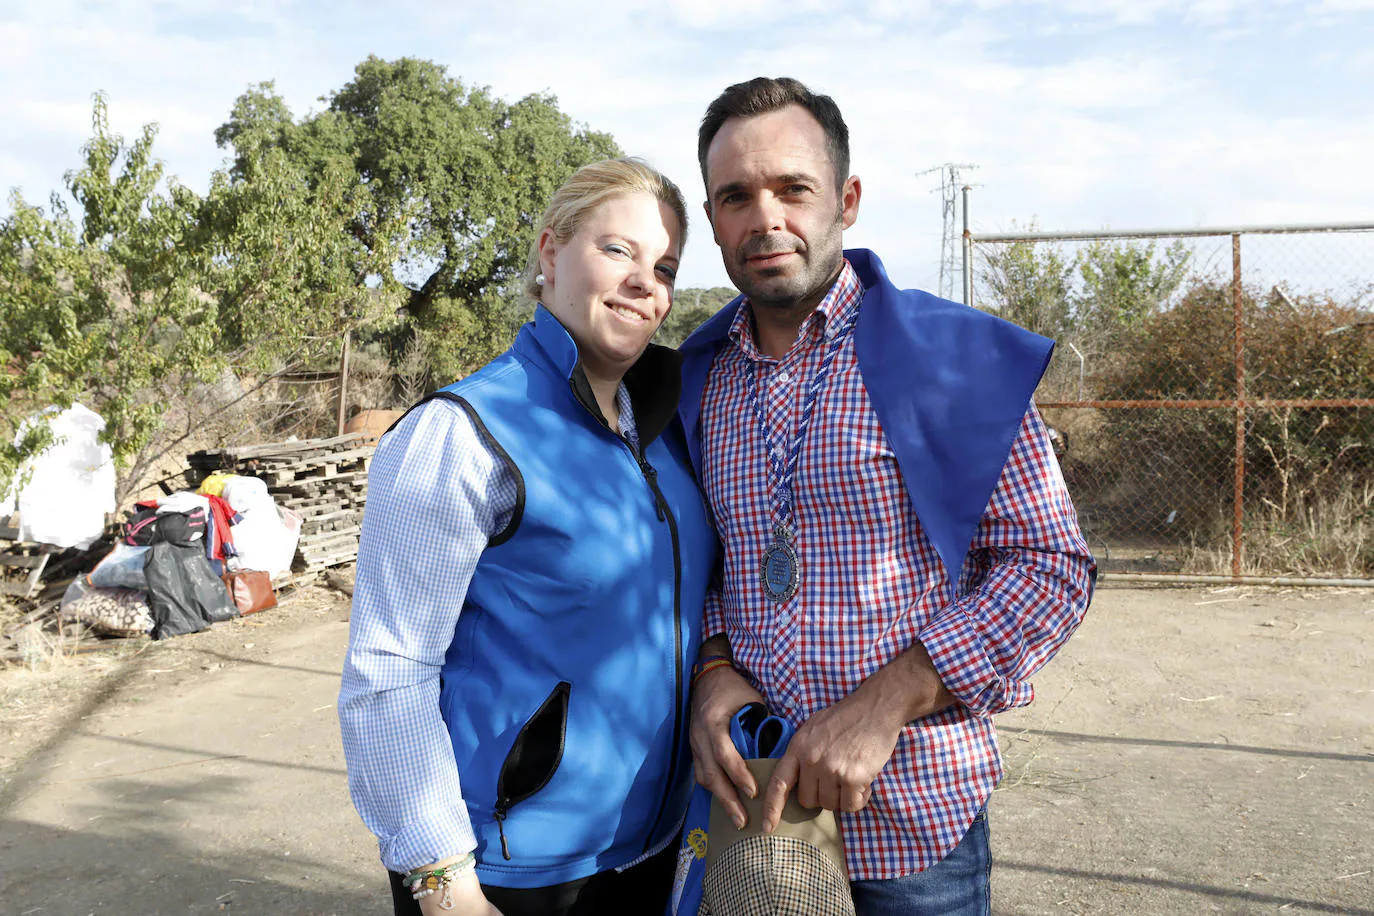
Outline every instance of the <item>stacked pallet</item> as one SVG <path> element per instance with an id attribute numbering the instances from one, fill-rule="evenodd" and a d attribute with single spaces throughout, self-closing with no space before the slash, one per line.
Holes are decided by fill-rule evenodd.
<path id="1" fill-rule="evenodd" d="M 40 589 L 45 570 L 51 557 L 62 551 L 48 545 L 33 544 L 19 541 L 19 530 L 14 519 L 0 516 L 0 595 L 11 595 L 27 599 L 33 597 Z"/>
<path id="2" fill-rule="evenodd" d="M 302 525 L 292 572 L 312 573 L 356 560 L 362 516 L 367 490 L 367 471 L 374 449 L 361 435 L 351 434 L 338 437 L 204 450 L 188 455 L 188 484 L 194 488 L 216 470 L 263 479 L 277 504 L 301 516 Z"/>

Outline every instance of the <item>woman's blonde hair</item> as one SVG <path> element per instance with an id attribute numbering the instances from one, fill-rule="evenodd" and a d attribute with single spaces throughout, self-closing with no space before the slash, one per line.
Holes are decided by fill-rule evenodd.
<path id="1" fill-rule="evenodd" d="M 530 249 L 524 276 L 523 291 L 532 301 L 540 301 L 542 288 L 534 281 L 541 272 L 539 238 L 546 229 L 551 229 L 554 241 L 561 244 L 570 240 L 596 209 L 608 200 L 629 194 L 647 193 L 669 207 L 677 217 L 680 230 L 678 256 L 685 245 L 687 233 L 687 214 L 683 197 L 677 185 L 642 160 L 635 158 L 621 158 L 598 161 L 581 167 L 555 192 L 538 225 Z"/>

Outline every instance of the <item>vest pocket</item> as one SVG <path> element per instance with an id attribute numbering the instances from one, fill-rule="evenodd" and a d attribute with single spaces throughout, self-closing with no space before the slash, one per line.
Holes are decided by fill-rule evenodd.
<path id="1" fill-rule="evenodd" d="M 564 751 L 571 684 L 567 682 L 560 682 L 520 730 L 499 771 L 494 816 L 498 826 L 503 857 L 508 861 L 512 858 L 504 831 L 504 822 L 512 807 L 530 798 L 546 786 L 559 767 Z"/>

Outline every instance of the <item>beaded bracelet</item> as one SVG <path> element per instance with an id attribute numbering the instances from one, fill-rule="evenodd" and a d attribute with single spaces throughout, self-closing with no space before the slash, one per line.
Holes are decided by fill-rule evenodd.
<path id="1" fill-rule="evenodd" d="M 440 909 L 452 910 L 455 904 L 452 895 L 452 879 L 460 872 L 475 865 L 475 854 L 470 852 L 453 863 L 435 868 L 424 868 L 410 871 L 401 882 L 411 891 L 413 899 L 418 901 L 442 888 L 443 894 L 439 903 Z"/>
<path id="2" fill-rule="evenodd" d="M 712 656 L 698 662 L 692 677 L 691 683 L 695 685 L 698 680 L 707 673 L 722 667 L 733 667 L 733 663 L 729 658 L 722 656 Z"/>

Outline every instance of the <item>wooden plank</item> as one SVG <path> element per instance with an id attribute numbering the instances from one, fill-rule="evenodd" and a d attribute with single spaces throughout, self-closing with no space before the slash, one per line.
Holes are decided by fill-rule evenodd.
<path id="1" fill-rule="evenodd" d="M 41 555 L 41 562 L 33 568 L 28 578 L 27 584 L 28 588 L 24 596 L 26 598 L 32 597 L 39 589 L 42 575 L 53 552 L 48 552 Z"/>
<path id="2" fill-rule="evenodd" d="M 334 510 L 303 517 L 303 530 L 306 525 L 320 526 L 329 523 L 336 523 L 342 521 L 357 523 L 361 516 L 361 511 L 356 509 L 334 509 Z"/>
<path id="3" fill-rule="evenodd" d="M 307 478 L 279 484 L 269 484 L 268 491 L 274 495 L 280 493 L 286 495 L 318 496 L 332 490 L 340 490 L 347 492 L 352 487 L 342 487 L 341 484 L 358 483 L 366 480 L 366 471 L 360 471 L 350 474 L 342 475 L 332 478 Z"/>
<path id="4" fill-rule="evenodd" d="M 3 636 L 7 638 L 11 638 L 22 629 L 57 609 L 60 602 L 60 597 L 43 601 L 34 609 L 28 613 L 17 623 L 4 631 Z"/>
<path id="5" fill-rule="evenodd" d="M 294 442 L 262 443 L 198 451 L 187 457 L 193 459 L 221 459 L 226 458 L 236 461 L 258 458 L 297 454 L 308 451 L 325 449 L 338 450 L 352 443 L 360 443 L 366 439 L 361 433 L 349 433 L 341 436 L 302 440 Z"/>
<path id="6" fill-rule="evenodd" d="M 297 468 L 327 463 L 346 463 L 354 461 L 366 461 L 376 453 L 374 445 L 340 451 L 323 451 L 319 454 L 289 459 L 262 459 L 259 463 L 261 470 L 272 471 L 290 468 Z"/>
<path id="7" fill-rule="evenodd" d="M 305 564 L 302 569 L 306 571 L 314 571 L 333 566 L 345 565 L 356 562 L 356 553 L 353 553 L 314 559 Z"/>
<path id="8" fill-rule="evenodd" d="M 330 562 L 344 558 L 356 558 L 358 553 L 357 544 L 347 548 L 339 547 L 329 550 L 322 550 L 317 552 L 303 553 L 298 556 L 308 565 L 320 565 L 326 562 Z"/>
<path id="9" fill-rule="evenodd" d="M 358 543 L 355 541 L 351 543 L 323 545 L 313 549 L 299 551 L 298 556 L 307 563 L 314 563 L 322 559 L 346 556 L 356 556 L 358 552 Z"/>
<path id="10" fill-rule="evenodd" d="M 349 549 L 356 550 L 358 545 L 358 534 L 356 530 L 352 532 L 330 532 L 299 539 L 297 549 L 298 553 L 304 554 L 311 553 L 321 553 L 339 549 Z"/>
<path id="11" fill-rule="evenodd" d="M 5 553 L 0 555 L 0 567 L 4 567 L 28 569 L 40 568 L 46 564 L 49 554 L 42 554 L 34 556 L 25 556 Z"/>

